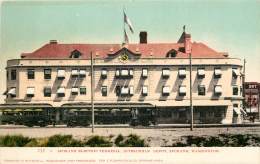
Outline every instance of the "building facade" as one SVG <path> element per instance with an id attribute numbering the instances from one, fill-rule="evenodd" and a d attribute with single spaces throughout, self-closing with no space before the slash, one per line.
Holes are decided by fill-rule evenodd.
<path id="1" fill-rule="evenodd" d="M 260 107 L 259 108 L 260 99 L 259 101 L 260 93 L 260 84 L 257 82 L 245 82 L 245 105 L 246 111 L 249 116 L 253 116 L 254 118 L 259 119 L 259 113 Z"/>
<path id="2" fill-rule="evenodd" d="M 156 110 L 158 123 L 190 123 L 190 118 L 189 101 L 190 99 L 189 80 L 189 56 L 191 53 L 192 61 L 192 91 L 194 110 L 194 123 L 241 123 L 243 113 L 242 102 L 242 75 L 241 77 L 242 65 L 241 60 L 236 58 L 230 58 L 227 53 L 218 52 L 201 43 L 191 41 L 191 35 L 184 31 L 179 39 L 177 43 L 147 43 L 147 32 L 140 32 L 140 42 L 136 44 L 61 44 L 54 40 L 31 53 L 22 53 L 20 59 L 9 60 L 6 67 L 7 77 L 6 103 L 1 106 L 1 110 L 25 110 L 29 109 L 33 111 L 37 109 L 46 111 L 58 122 L 66 119 L 66 112 L 76 109 L 83 109 L 90 110 L 91 106 L 91 53 L 93 57 L 94 68 L 93 72 L 94 78 L 94 96 L 95 110 L 111 112 L 115 109 L 121 111 L 125 110 L 133 111 L 137 114 L 150 109 Z"/>

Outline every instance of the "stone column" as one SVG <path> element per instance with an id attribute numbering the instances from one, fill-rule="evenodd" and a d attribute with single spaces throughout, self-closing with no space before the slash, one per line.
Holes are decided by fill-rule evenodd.
<path id="1" fill-rule="evenodd" d="M 220 122 L 223 124 L 231 124 L 233 121 L 233 105 L 231 104 L 232 105 L 228 105 L 226 109 L 226 113 L 222 121 Z"/>

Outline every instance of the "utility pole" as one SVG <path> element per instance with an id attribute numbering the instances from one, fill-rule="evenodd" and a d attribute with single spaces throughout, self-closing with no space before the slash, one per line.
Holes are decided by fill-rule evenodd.
<path id="1" fill-rule="evenodd" d="M 243 83 L 242 86 L 242 90 L 243 102 L 243 106 L 244 110 L 246 110 L 246 106 L 245 93 L 245 67 L 246 61 L 244 58 L 243 63 L 243 70 L 242 83 Z"/>
<path id="2" fill-rule="evenodd" d="M 91 103 L 92 117 L 92 133 L 94 133 L 94 72 L 93 59 L 93 55 L 91 51 Z"/>
<path id="3" fill-rule="evenodd" d="M 190 107 L 191 119 L 190 130 L 193 131 L 193 111 L 192 96 L 192 57 L 190 52 L 189 54 L 189 58 L 190 72 L 189 70 L 190 74 L 190 88 L 189 86 L 190 94 Z"/>

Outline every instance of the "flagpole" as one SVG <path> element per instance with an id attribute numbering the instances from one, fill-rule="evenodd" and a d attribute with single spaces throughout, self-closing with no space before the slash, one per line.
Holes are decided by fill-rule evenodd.
<path id="1" fill-rule="evenodd" d="M 93 54 L 91 50 L 91 104 L 92 118 L 92 133 L 94 133 L 94 71 L 93 58 Z"/>
<path id="2" fill-rule="evenodd" d="M 123 46 L 126 42 L 125 33 L 125 7 L 123 7 Z"/>

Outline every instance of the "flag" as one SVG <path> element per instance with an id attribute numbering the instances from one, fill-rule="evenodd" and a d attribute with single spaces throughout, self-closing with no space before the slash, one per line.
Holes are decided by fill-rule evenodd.
<path id="1" fill-rule="evenodd" d="M 124 39 L 125 43 L 129 43 L 129 41 L 128 36 L 125 29 L 124 30 Z"/>
<path id="2" fill-rule="evenodd" d="M 134 33 L 133 27 L 131 22 L 129 18 L 127 16 L 124 10 L 124 24 L 125 22 L 128 26 L 131 32 Z"/>

